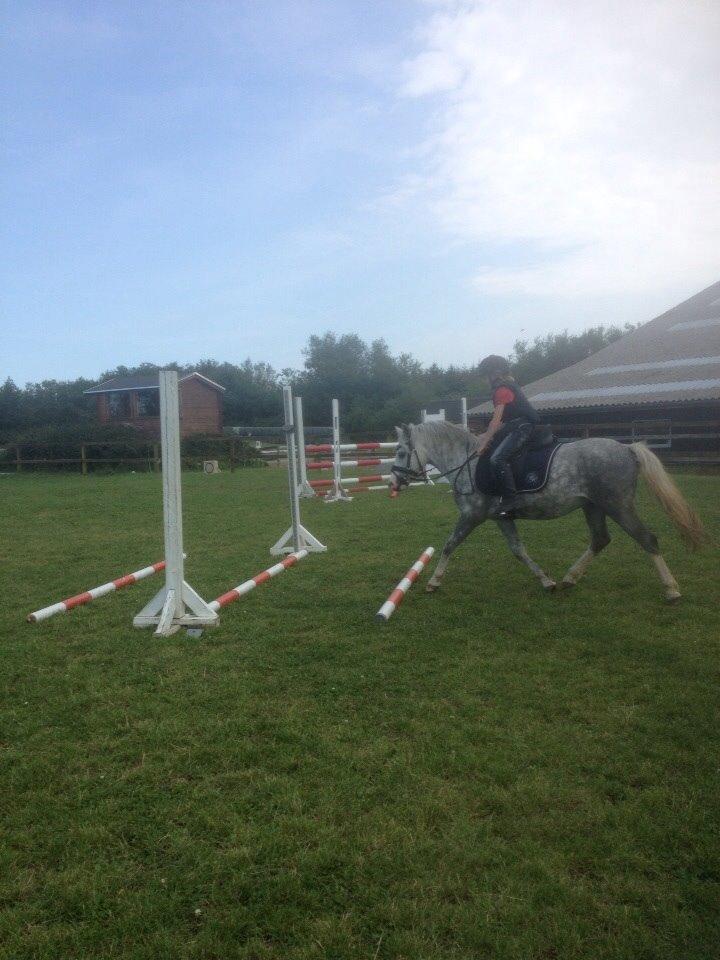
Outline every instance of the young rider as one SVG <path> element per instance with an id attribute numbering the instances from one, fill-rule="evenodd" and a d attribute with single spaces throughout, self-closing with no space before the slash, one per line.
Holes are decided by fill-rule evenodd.
<path id="1" fill-rule="evenodd" d="M 491 387 L 494 412 L 478 454 L 482 456 L 491 446 L 490 463 L 495 477 L 502 491 L 501 512 L 506 512 L 514 507 L 517 491 L 509 460 L 526 445 L 532 432 L 533 426 L 539 422 L 539 416 L 511 374 L 509 365 L 503 357 L 490 355 L 479 364 L 479 371 L 488 377 Z"/>

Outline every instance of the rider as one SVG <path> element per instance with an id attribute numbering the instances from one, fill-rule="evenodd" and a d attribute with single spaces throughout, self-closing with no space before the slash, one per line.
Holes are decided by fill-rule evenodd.
<path id="1" fill-rule="evenodd" d="M 490 461 L 493 472 L 502 492 L 500 512 L 508 512 L 515 505 L 517 490 L 510 462 L 511 458 L 525 446 L 530 438 L 534 425 L 540 421 L 539 416 L 511 374 L 509 365 L 505 358 L 491 354 L 480 363 L 479 371 L 487 377 L 491 385 L 494 413 L 478 453 L 481 457 L 492 446 Z"/>

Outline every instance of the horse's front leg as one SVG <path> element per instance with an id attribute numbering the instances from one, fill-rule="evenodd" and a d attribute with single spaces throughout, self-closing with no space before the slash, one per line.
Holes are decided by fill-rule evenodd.
<path id="1" fill-rule="evenodd" d="M 516 558 L 525 564 L 540 581 L 545 590 L 555 590 L 556 582 L 550 578 L 528 554 L 519 536 L 517 529 L 513 520 L 507 517 L 498 517 L 496 521 L 511 551 Z"/>
<path id="2" fill-rule="evenodd" d="M 426 592 L 431 593 L 437 589 L 446 571 L 450 556 L 455 549 L 463 542 L 476 526 L 485 519 L 485 515 L 474 512 L 462 513 L 453 531 L 446 542 L 432 576 L 426 587 Z"/>

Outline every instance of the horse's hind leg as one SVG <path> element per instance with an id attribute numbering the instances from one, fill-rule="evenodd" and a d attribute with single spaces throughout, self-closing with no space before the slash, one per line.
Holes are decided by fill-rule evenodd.
<path id="1" fill-rule="evenodd" d="M 608 509 L 608 513 L 628 535 L 632 537 L 644 551 L 650 555 L 665 589 L 665 596 L 668 602 L 676 602 L 681 597 L 678 584 L 660 553 L 657 538 L 640 519 L 635 512 L 634 504 L 614 509 Z"/>
<path id="2" fill-rule="evenodd" d="M 605 510 L 592 503 L 583 504 L 583 510 L 591 535 L 590 545 L 577 561 L 569 568 L 562 581 L 562 587 L 572 587 L 579 581 L 596 555 L 609 544 L 610 538 L 607 527 Z"/>
<path id="3" fill-rule="evenodd" d="M 479 516 L 473 513 L 466 513 L 461 515 L 453 531 L 444 546 L 440 558 L 426 587 L 426 592 L 431 593 L 438 588 L 446 570 L 451 554 L 467 537 L 478 524 L 484 520 L 484 516 Z"/>
<path id="4" fill-rule="evenodd" d="M 539 566 L 528 554 L 525 547 L 520 538 L 517 529 L 513 520 L 507 517 L 499 517 L 496 521 L 511 551 L 516 558 L 525 564 L 540 581 L 544 589 L 551 590 L 555 588 L 556 584 Z"/>

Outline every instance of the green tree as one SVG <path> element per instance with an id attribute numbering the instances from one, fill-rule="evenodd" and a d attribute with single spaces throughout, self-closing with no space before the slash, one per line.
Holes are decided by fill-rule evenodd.
<path id="1" fill-rule="evenodd" d="M 589 328 L 579 334 L 570 334 L 567 330 L 536 338 L 530 343 L 526 340 L 519 340 L 515 342 L 512 355 L 510 359 L 516 380 L 522 385 L 531 383 L 548 375 L 583 360 L 635 328 L 633 324 L 627 324 L 623 327 L 601 325 Z"/>
<path id="2" fill-rule="evenodd" d="M 0 389 L 0 424 L 4 425 L 6 429 L 11 431 L 16 430 L 22 425 L 22 392 L 10 378 L 8 377 Z"/>

